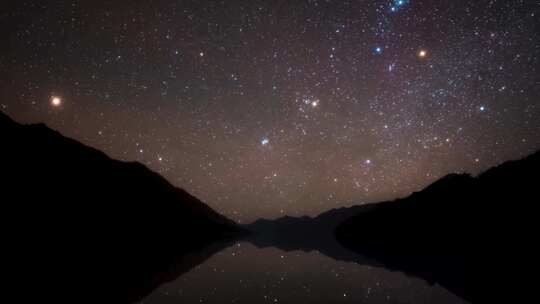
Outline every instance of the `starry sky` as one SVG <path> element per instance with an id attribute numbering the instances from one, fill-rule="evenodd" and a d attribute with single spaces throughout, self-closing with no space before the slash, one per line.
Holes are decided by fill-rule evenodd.
<path id="1" fill-rule="evenodd" d="M 446 173 L 467 171 L 475 174 L 508 159 L 519 158 L 540 148 L 540 30 L 539 26 L 540 2 L 532 0 L 493 1 L 401 0 L 367 1 L 310 0 L 180 1 L 5 1 L 0 4 L 0 110 L 22 123 L 44 122 L 63 134 L 106 152 L 113 158 L 140 162 L 165 176 L 172 184 L 186 189 L 218 211 L 243 224 L 260 217 L 273 218 L 285 215 L 314 215 L 332 208 L 396 198 L 421 189 Z"/>

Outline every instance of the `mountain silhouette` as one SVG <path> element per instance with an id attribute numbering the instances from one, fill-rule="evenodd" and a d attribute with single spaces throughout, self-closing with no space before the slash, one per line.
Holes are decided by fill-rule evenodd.
<path id="1" fill-rule="evenodd" d="M 531 270 L 536 251 L 534 244 L 539 199 L 538 194 L 540 163 L 540 151 L 521 160 L 507 162 L 476 177 L 465 174 L 451 174 L 437 181 L 426 188 L 405 198 L 366 206 L 369 210 L 350 217 L 338 226 L 335 232 L 338 239 L 343 245 L 358 253 L 375 259 L 388 267 L 421 277 L 433 283 L 438 283 L 458 295 L 472 302 L 483 301 L 513 287 L 522 288 L 516 279 L 522 276 L 519 270 Z"/>
<path id="2" fill-rule="evenodd" d="M 338 261 L 353 262 L 372 265 L 377 264 L 372 260 L 368 260 L 364 257 L 356 253 L 351 251 L 338 242 L 334 234 L 334 230 L 341 222 L 367 208 L 361 206 L 353 206 L 355 207 L 333 209 L 314 217 L 302 216 L 304 217 L 295 217 L 285 216 L 276 220 L 260 219 L 243 227 L 252 233 L 246 236 L 245 240 L 260 248 L 273 247 L 286 251 L 302 251 L 306 252 L 317 251 Z"/>
<path id="3" fill-rule="evenodd" d="M 185 272 L 225 245 L 216 245 L 216 242 L 226 242 L 244 234 L 244 230 L 185 191 L 175 187 L 140 163 L 113 160 L 103 153 L 66 137 L 42 124 L 24 125 L 15 122 L 0 111 L 0 138 L 2 145 L 0 151 L 4 239 L 3 244 L 6 276 L 11 276 L 12 290 L 24 290 L 18 293 L 19 302 L 28 302 L 35 296 L 43 301 L 88 303 L 93 302 L 130 303 L 141 298 L 162 282 Z"/>
<path id="4" fill-rule="evenodd" d="M 260 248 L 274 247 L 287 251 L 317 251 L 336 260 L 386 268 L 422 278 L 433 284 L 437 283 L 470 302 L 483 301 L 495 294 L 491 289 L 497 286 L 508 288 L 510 283 L 504 276 L 517 276 L 515 267 L 522 269 L 530 268 L 536 252 L 531 240 L 535 238 L 538 197 L 536 187 L 540 186 L 540 151 L 521 160 L 507 162 L 476 177 L 465 174 L 450 174 L 436 181 L 421 191 L 412 194 L 408 197 L 391 201 L 329 210 L 315 217 L 293 217 L 287 216 L 273 220 L 261 219 L 243 227 L 252 232 L 245 239 Z"/>

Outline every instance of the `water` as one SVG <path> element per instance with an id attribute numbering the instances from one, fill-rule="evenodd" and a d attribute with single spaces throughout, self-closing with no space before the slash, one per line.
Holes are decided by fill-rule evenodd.
<path id="1" fill-rule="evenodd" d="M 148 304 L 197 303 L 354 303 L 467 303 L 439 285 L 430 285 L 424 280 L 409 276 L 403 273 L 358 263 L 337 261 L 316 251 L 307 252 L 299 251 L 286 252 L 275 248 L 258 248 L 251 244 L 242 242 L 233 245 L 215 254 L 201 264 L 174 280 L 161 286 L 140 302 Z"/>

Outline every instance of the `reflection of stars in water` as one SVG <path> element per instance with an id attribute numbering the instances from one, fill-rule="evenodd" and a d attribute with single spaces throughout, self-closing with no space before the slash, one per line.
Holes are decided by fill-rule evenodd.
<path id="1" fill-rule="evenodd" d="M 315 250 L 310 252 L 298 251 L 287 252 L 274 248 L 260 249 L 249 243 L 238 243 L 217 253 L 185 275 L 160 287 L 139 303 L 261 303 L 296 303 L 300 302 L 311 303 L 319 302 L 323 297 L 327 303 L 390 303 L 390 299 L 399 298 L 405 303 L 465 303 L 438 285 L 430 285 L 426 281 L 397 272 L 392 272 L 384 268 L 341 261 L 324 255 Z M 256 268 L 249 261 L 257 261 Z M 362 281 L 362 286 L 358 286 L 358 281 Z M 214 286 L 209 291 L 207 286 Z M 301 283 L 296 279 L 302 277 Z M 306 273 L 313 274 L 305 277 Z"/>

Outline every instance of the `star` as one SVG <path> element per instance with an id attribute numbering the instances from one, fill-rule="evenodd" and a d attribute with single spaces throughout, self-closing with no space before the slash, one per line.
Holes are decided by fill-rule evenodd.
<path id="1" fill-rule="evenodd" d="M 58 96 L 52 96 L 50 100 L 51 105 L 54 107 L 60 107 L 62 104 L 62 99 Z"/>
<path id="2" fill-rule="evenodd" d="M 374 49 L 374 50 L 376 54 L 382 54 L 383 50 L 382 47 L 379 46 Z"/>
<path id="3" fill-rule="evenodd" d="M 266 137 L 264 137 L 261 141 L 261 145 L 263 146 L 267 146 L 270 142 L 270 140 Z"/>
<path id="4" fill-rule="evenodd" d="M 409 3 L 409 0 L 394 0 L 390 9 L 392 13 L 393 12 L 396 12 Z"/>
<path id="5" fill-rule="evenodd" d="M 428 56 L 426 55 L 428 54 L 426 50 L 422 49 L 418 52 L 418 57 L 422 59 Z"/>

